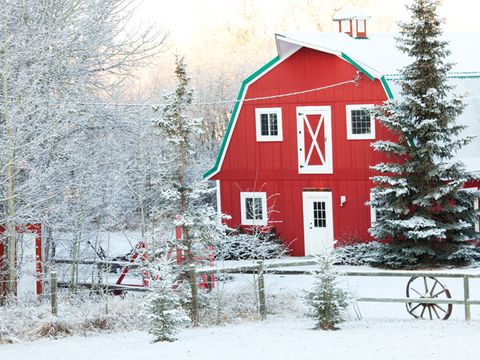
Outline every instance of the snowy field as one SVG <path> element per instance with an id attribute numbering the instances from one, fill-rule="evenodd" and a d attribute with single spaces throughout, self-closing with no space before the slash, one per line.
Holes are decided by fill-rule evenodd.
<path id="1" fill-rule="evenodd" d="M 317 331 L 311 330 L 313 323 L 304 319 L 270 317 L 266 322 L 247 322 L 226 326 L 183 330 L 179 335 L 178 341 L 171 343 L 151 343 L 149 335 L 143 332 L 129 332 L 86 337 L 77 336 L 58 340 L 42 340 L 35 342 L 0 346 L 0 359 L 17 360 L 33 359 L 38 360 L 106 360 L 157 359 L 168 360 L 193 359 L 198 360 L 225 359 L 229 360 L 264 359 L 287 360 L 330 359 L 442 359 L 471 360 L 478 359 L 480 351 L 478 336 L 480 332 L 480 321 L 463 322 L 458 320 L 440 321 L 390 320 L 376 320 L 350 321 L 344 324 L 341 331 Z"/>
<path id="2" fill-rule="evenodd" d="M 312 330 L 314 323 L 303 316 L 304 308 L 302 302 L 303 292 L 311 287 L 314 278 L 304 275 L 266 275 L 267 304 L 271 313 L 266 321 L 238 319 L 228 325 L 181 329 L 176 343 L 151 343 L 152 337 L 144 331 L 105 333 L 94 333 L 87 336 L 74 336 L 57 339 L 44 339 L 31 342 L 20 342 L 13 344 L 0 345 L 0 359 L 70 360 L 164 359 L 168 360 L 185 359 L 273 359 L 278 360 L 289 359 L 438 359 L 473 360 L 479 358 L 480 346 L 478 339 L 480 332 L 480 306 L 472 306 L 472 321 L 463 321 L 464 309 L 459 305 L 454 305 L 452 317 L 446 321 L 415 320 L 407 312 L 403 304 L 358 303 L 362 317 L 360 321 L 351 307 L 348 311 L 347 318 L 340 331 L 320 331 Z M 355 296 L 403 297 L 407 278 L 341 277 L 341 284 Z M 218 284 L 216 291 L 228 294 L 248 290 L 252 275 L 237 275 L 233 281 Z M 463 295 L 462 279 L 441 279 L 451 290 L 453 298 L 461 299 Z M 471 280 L 471 298 L 480 300 L 480 280 Z M 336 267 L 340 270 L 352 269 L 349 267 Z M 479 270 L 469 269 L 473 273 Z"/>

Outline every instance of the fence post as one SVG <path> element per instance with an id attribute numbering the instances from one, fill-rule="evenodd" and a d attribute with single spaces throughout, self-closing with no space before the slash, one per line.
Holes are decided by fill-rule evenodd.
<path id="1" fill-rule="evenodd" d="M 58 312 L 57 293 L 57 275 L 56 271 L 52 271 L 51 274 L 50 280 L 51 300 L 51 309 L 52 315 L 57 316 Z"/>
<path id="2" fill-rule="evenodd" d="M 258 286 L 259 306 L 259 310 L 262 321 L 266 319 L 267 312 L 266 307 L 265 293 L 264 272 L 264 263 L 263 261 L 259 261 L 257 270 L 258 274 Z"/>
<path id="3" fill-rule="evenodd" d="M 465 320 L 469 321 L 470 319 L 471 321 L 471 314 L 469 300 L 470 300 L 469 283 L 469 277 L 468 275 L 464 275 L 463 279 L 464 285 L 464 296 L 465 316 Z"/>
<path id="4" fill-rule="evenodd" d="M 194 264 L 192 264 L 189 268 L 189 281 L 191 289 L 192 300 L 191 301 L 191 318 L 193 326 L 198 326 L 199 322 L 199 314 L 198 291 L 198 287 L 197 282 L 196 269 Z"/>

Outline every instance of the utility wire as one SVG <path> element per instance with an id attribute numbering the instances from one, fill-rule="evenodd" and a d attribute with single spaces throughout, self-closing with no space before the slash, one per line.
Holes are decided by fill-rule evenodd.
<path id="1" fill-rule="evenodd" d="M 295 92 L 283 93 L 274 95 L 258 97 L 232 100 L 225 100 L 206 102 L 193 102 L 192 105 L 205 106 L 227 104 L 234 104 L 243 102 L 247 102 L 273 99 L 305 94 L 328 89 L 352 83 L 357 86 L 361 76 L 357 71 L 357 75 L 351 80 L 336 83 L 314 88 L 296 91 Z M 57 104 L 61 105 L 72 104 L 86 106 L 98 106 L 133 107 L 150 107 L 156 110 L 165 104 L 159 103 L 155 104 L 151 103 L 108 103 L 70 102 L 59 103 Z"/>

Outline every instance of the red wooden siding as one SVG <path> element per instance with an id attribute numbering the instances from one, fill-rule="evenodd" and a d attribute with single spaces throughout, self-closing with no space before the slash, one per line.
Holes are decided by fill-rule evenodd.
<path id="1" fill-rule="evenodd" d="M 222 211 L 232 216 L 229 225 L 236 226 L 241 223 L 240 204 L 240 191 L 263 191 L 267 193 L 268 207 L 275 211 L 269 214 L 269 225 L 274 226 L 279 234 L 290 247 L 293 255 L 304 255 L 302 191 L 307 188 L 331 188 L 333 201 L 334 237 L 340 243 L 369 240 L 370 211 L 364 204 L 368 201 L 371 187 L 369 166 L 380 162 L 383 156 L 371 150 L 371 140 L 347 140 L 346 115 L 345 106 L 351 104 L 381 104 L 387 97 L 379 80 L 371 81 L 364 75 L 357 85 L 350 84 L 310 93 L 280 98 L 243 103 L 222 167 L 214 179 L 221 179 L 221 195 Z M 357 74 L 356 68 L 335 56 L 310 49 L 302 48 L 249 86 L 245 99 L 294 92 L 324 86 L 353 79 Z M 298 174 L 296 107 L 299 106 L 330 106 L 332 119 L 332 140 L 333 174 Z M 281 107 L 283 120 L 283 142 L 257 142 L 255 134 L 255 109 L 260 107 Z M 376 139 L 389 137 L 386 131 L 376 123 Z M 340 198 L 346 195 L 346 204 L 340 207 Z"/>

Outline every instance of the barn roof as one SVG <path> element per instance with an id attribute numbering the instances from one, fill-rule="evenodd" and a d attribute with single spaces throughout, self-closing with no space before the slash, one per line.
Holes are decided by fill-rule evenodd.
<path id="1" fill-rule="evenodd" d="M 344 58 L 348 57 L 372 76 L 378 78 L 387 75 L 398 74 L 400 69 L 410 62 L 408 56 L 396 48 L 395 33 L 377 33 L 369 34 L 368 38 L 356 39 L 344 33 L 285 33 L 276 35 L 276 40 L 278 53 L 281 59 L 301 47 L 306 47 L 333 54 Z M 480 63 L 478 59 L 480 55 L 480 48 L 474 45 L 480 43 L 480 33 L 444 33 L 444 39 L 449 42 L 450 55 L 448 61 L 455 64 L 451 72 L 468 73 L 475 72 L 480 75 Z"/>

